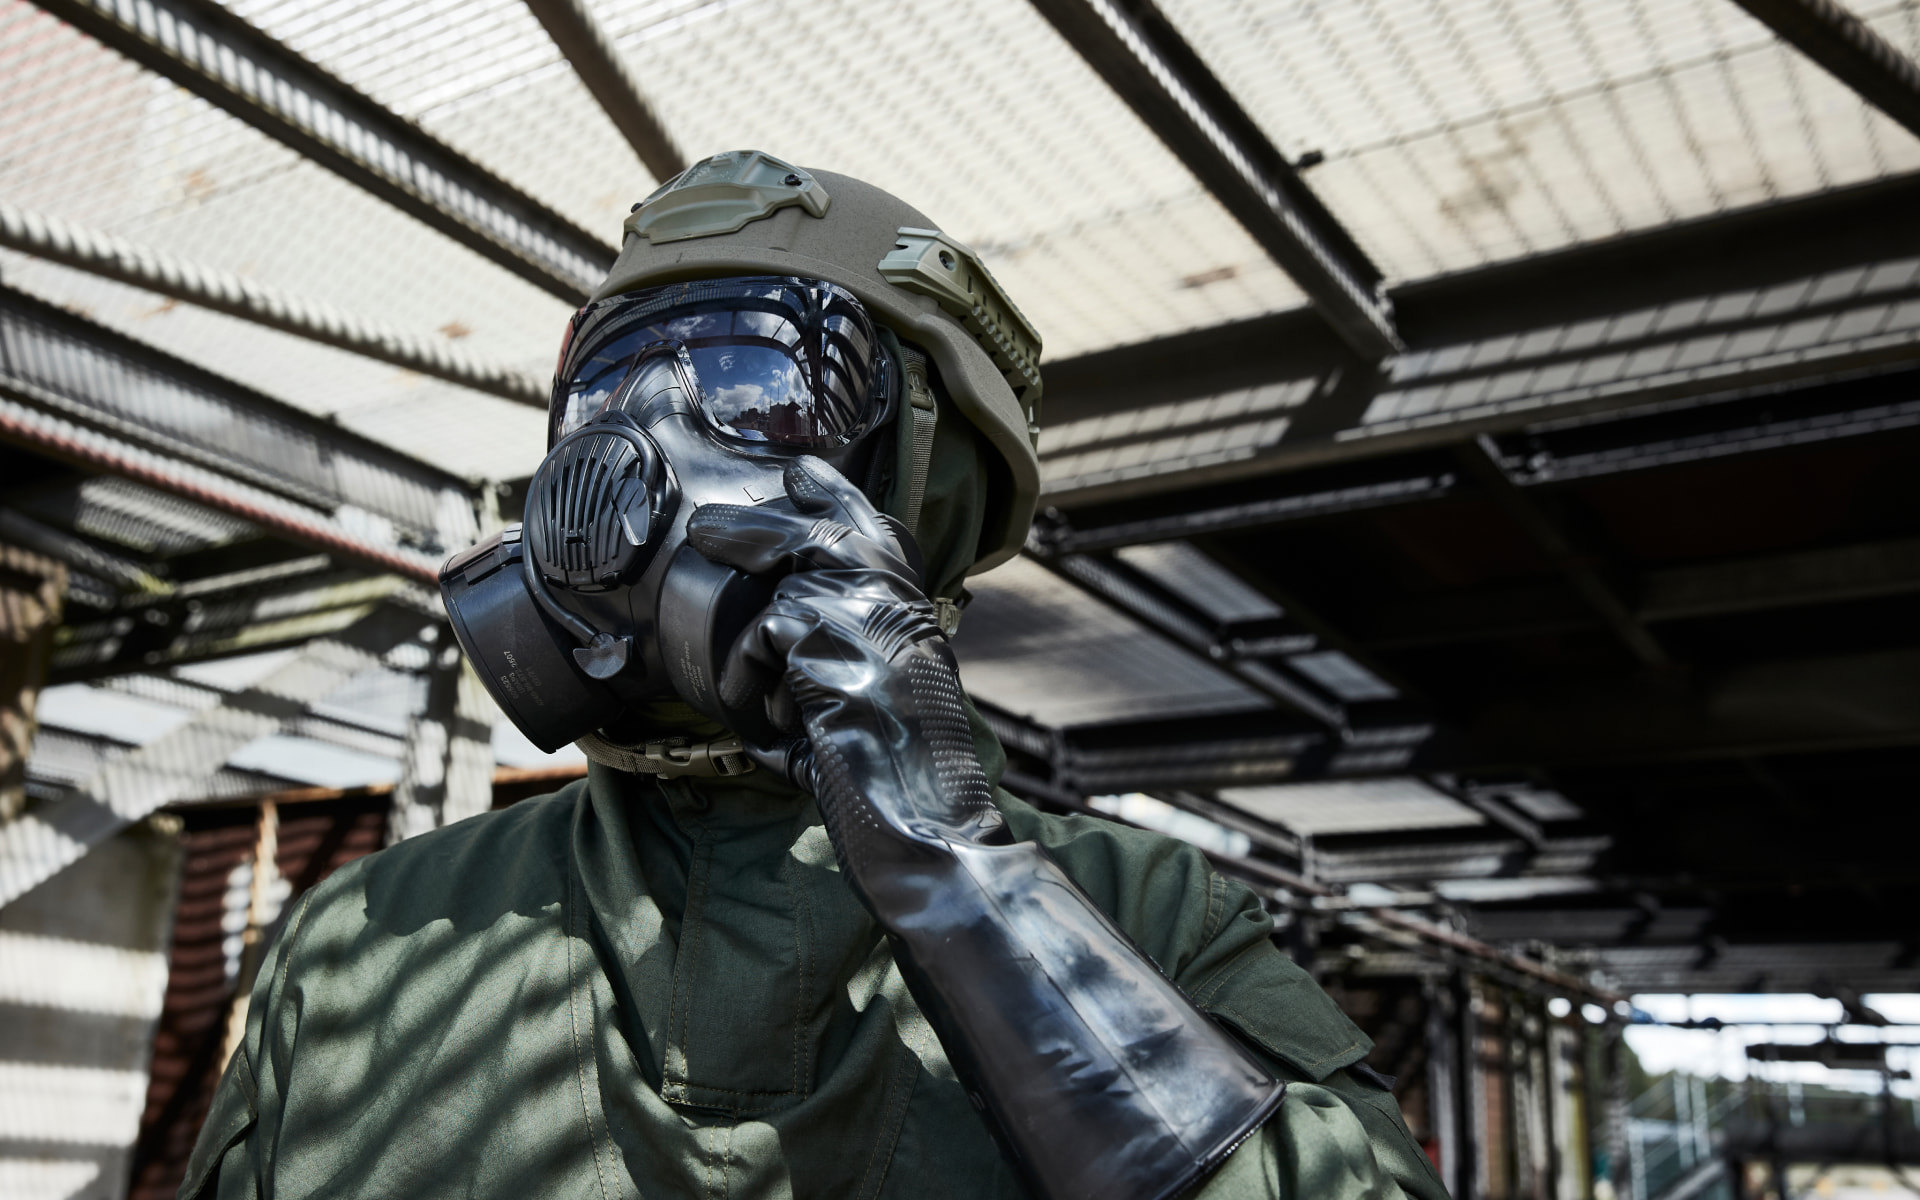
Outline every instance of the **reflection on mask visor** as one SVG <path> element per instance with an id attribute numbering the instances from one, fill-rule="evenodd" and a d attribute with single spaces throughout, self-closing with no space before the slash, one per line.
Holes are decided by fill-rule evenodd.
<path id="1" fill-rule="evenodd" d="M 683 386 L 674 359 L 691 376 L 692 398 L 714 430 L 737 441 L 814 450 L 844 447 L 885 417 L 889 375 L 871 320 L 857 299 L 831 283 L 793 278 L 758 277 L 703 281 L 629 293 L 590 305 L 574 317 L 553 404 L 552 439 L 566 435 L 613 403 L 634 413 L 664 389 Z"/>

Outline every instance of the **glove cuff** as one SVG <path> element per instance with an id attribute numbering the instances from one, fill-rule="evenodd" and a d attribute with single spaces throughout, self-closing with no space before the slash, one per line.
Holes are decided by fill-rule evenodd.
<path id="1" fill-rule="evenodd" d="M 896 960 L 973 1100 L 1008 1155 L 1043 1197 L 1160 1200 L 1179 1194 L 1229 1155 L 1281 1103 L 1284 1087 L 1205 1015 L 1088 899 L 1040 848 L 1030 843 L 996 846 L 949 843 L 950 858 L 895 869 L 903 878 L 867 878 L 867 899 L 894 938 Z"/>

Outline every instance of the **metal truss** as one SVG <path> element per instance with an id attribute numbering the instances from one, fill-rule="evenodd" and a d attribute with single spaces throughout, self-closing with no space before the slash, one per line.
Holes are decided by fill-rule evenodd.
<path id="1" fill-rule="evenodd" d="M 1739 5 L 1867 101 L 1920 137 L 1920 67 L 1835 0 L 1735 0 Z"/>
<path id="2" fill-rule="evenodd" d="M 35 731 L 32 759 L 29 764 L 25 792 L 33 801 L 55 801 L 98 773 L 107 764 L 129 753 L 135 746 L 116 740 L 42 724 Z M 206 776 L 190 798 L 196 801 L 215 803 L 249 801 L 263 794 L 298 787 L 296 782 L 268 773 L 224 767 Z"/>
<path id="3" fill-rule="evenodd" d="M 1492 770 L 1523 767 L 1699 761 L 1907 745 L 1920 741 L 1920 650 L 1900 648 L 1745 662 L 1710 669 L 1696 668 L 1681 689 L 1646 675 L 1545 685 L 1524 689 L 1475 709 L 1455 730 L 1445 730 L 1420 757 L 1421 766 L 1461 770 Z"/>
<path id="4" fill-rule="evenodd" d="M 303 338 L 525 404 L 544 408 L 548 399 L 547 382 L 514 367 L 479 362 L 434 340 L 385 327 L 231 273 L 194 264 L 106 233 L 83 229 L 56 217 L 30 212 L 0 200 L 0 245 Z"/>
<path id="5" fill-rule="evenodd" d="M 1518 486 L 1500 461 L 1500 454 L 1492 439 L 1484 435 L 1458 444 L 1454 451 L 1465 472 L 1540 552 L 1595 615 L 1642 664 L 1658 667 L 1672 666 L 1672 660 L 1662 646 L 1590 560 L 1576 550 L 1562 525 Z"/>
<path id="6" fill-rule="evenodd" d="M 1908 177 L 1828 196 L 1713 218 L 1402 289 L 1395 294 L 1412 351 L 1361 375 L 1296 312 L 1101 353 L 1050 367 L 1049 406 L 1055 422 L 1042 437 L 1043 490 L 1049 503 L 1072 512 L 1177 490 L 1194 492 L 1253 477 L 1449 447 L 1482 434 L 1504 440 L 1525 430 L 1772 395 L 1790 387 L 1912 368 L 1920 359 L 1920 245 L 1907 217 L 1920 202 L 1920 183 Z M 1459 463 L 1441 460 L 1409 474 L 1371 476 L 1311 497 L 1293 494 L 1262 502 L 1240 495 L 1210 510 L 1210 522 L 1241 526 L 1434 494 L 1458 482 Z M 1700 429 L 1698 439 L 1664 448 L 1670 456 L 1736 453 L 1779 437 L 1829 438 L 1845 431 L 1817 426 L 1758 430 L 1720 446 L 1727 431 Z M 1860 431 L 1920 422 L 1920 404 L 1896 403 L 1859 417 Z M 1159 514 L 1130 519 L 1139 541 L 1169 534 Z M 1566 471 L 1622 469 L 1618 462 L 1597 458 Z"/>
<path id="7" fill-rule="evenodd" d="M 1411 945 L 1426 954 L 1461 956 L 1558 993 L 1586 997 L 1610 1005 L 1621 996 L 1538 960 L 1501 949 L 1444 924 L 1389 907 L 1351 902 L 1343 882 L 1301 872 L 1299 862 L 1276 863 L 1266 858 L 1207 852 L 1208 859 L 1222 872 L 1236 878 L 1287 909 L 1331 912 L 1355 923 L 1362 934 L 1393 944 Z M 1052 810 L 1096 816 L 1126 824 L 1124 820 L 1087 807 L 1083 794 L 1061 783 L 1010 769 L 1001 781 L 1007 789 Z M 1034 727 L 1009 714 L 983 711 L 993 728 L 1014 748 L 1025 752 L 1052 738 L 1037 737 Z M 1433 898 L 1425 895 L 1422 903 L 1430 904 Z M 1176 803 L 1186 798 L 1175 794 Z"/>
<path id="8" fill-rule="evenodd" d="M 583 0 L 528 0 L 528 6 L 572 65 L 581 80 L 657 181 L 664 181 L 678 174 L 686 165 L 686 160 L 643 93 L 623 58 Z"/>
<path id="9" fill-rule="evenodd" d="M 361 671 L 379 664 L 383 655 L 417 636 L 423 624 L 419 612 L 392 606 L 380 608 L 337 636 L 313 640 L 272 676 L 195 715 L 179 728 L 106 764 L 72 792 L 40 803 L 0 828 L 0 906 L 4 906 L 87 853 L 95 845 L 170 802 L 195 793 L 242 747 L 300 717 L 308 705 L 326 696 Z"/>
<path id="10" fill-rule="evenodd" d="M 279 648 L 338 632 L 365 617 L 380 603 L 408 599 L 420 586 L 393 574 L 371 575 L 337 566 L 323 554 L 185 583 L 159 593 L 123 601 L 102 619 L 74 622 L 50 661 L 49 682 L 58 684 Z"/>
<path id="11" fill-rule="evenodd" d="M 1375 267 L 1169 22 L 1150 0 L 1033 0 L 1036 7 L 1303 290 L 1339 337 L 1364 359 L 1379 359 L 1403 348 Z"/>
<path id="12" fill-rule="evenodd" d="M 172 586 L 140 563 L 101 548 L 87 540 L 43 524 L 11 509 L 0 508 L 0 538 L 55 559 L 99 585 L 101 593 L 111 595 L 113 590 L 123 589 L 137 595 L 166 595 Z"/>
<path id="13" fill-rule="evenodd" d="M 1560 682 L 1523 689 L 1439 724 L 1410 720 L 1357 728 L 1346 743 L 1329 743 L 1278 713 L 1247 713 L 1196 721 L 1121 722 L 1065 732 L 1061 776 L 1093 794 L 1173 787 L 1198 788 L 1415 771 L 1498 772 L 1533 768 L 1738 760 L 1758 756 L 1915 744 L 1920 736 L 1920 650 L 1895 649 L 1753 662 L 1692 671 L 1681 687 L 1652 674 Z"/>
<path id="14" fill-rule="evenodd" d="M 332 520 L 352 510 L 393 527 L 397 542 L 437 552 L 470 542 L 478 529 L 472 487 L 466 481 L 13 289 L 0 286 L 0 394 L 18 399 L 20 409 L 84 422 L 109 440 L 126 441 L 176 462 L 183 474 L 193 464 Z"/>
<path id="15" fill-rule="evenodd" d="M 293 52 L 211 0 L 35 0 L 47 11 L 527 280 L 572 304 L 582 302 L 614 259 L 617 250 L 517 188 Z"/>
<path id="16" fill-rule="evenodd" d="M 1376 444 L 1370 461 L 1330 463 L 1289 472 L 1276 468 L 1271 482 L 1237 484 L 1229 491 L 1201 486 L 1178 498 L 1158 497 L 1150 504 L 1097 504 L 1064 514 L 1051 534 L 1058 552 L 1090 553 L 1136 544 L 1239 532 L 1441 500 L 1474 489 L 1494 500 L 1538 547 L 1566 571 L 1583 571 L 1579 555 L 1529 492 L 1569 481 L 1920 428 L 1920 399 L 1911 398 L 1912 369 L 1864 374 L 1852 379 L 1810 379 L 1800 386 L 1759 389 L 1750 395 L 1648 405 L 1630 411 L 1520 423 L 1497 434 L 1470 435 L 1442 444 L 1438 453 L 1421 446 L 1398 450 Z M 1593 612 L 1630 642 L 1624 622 L 1648 619 L 1625 610 L 1624 600 L 1599 598 L 1615 585 L 1596 579 L 1589 598 Z M 1209 503 L 1214 494 L 1231 501 Z"/>
<path id="17" fill-rule="evenodd" d="M 390 571 L 425 584 L 437 583 L 439 558 L 402 547 L 373 543 L 346 527 L 335 517 L 205 469 L 197 467 L 10 400 L 0 388 L 0 442 L 8 442 L 80 466 L 117 475 L 241 519 L 265 531 L 381 571 Z"/>
<path id="18" fill-rule="evenodd" d="M 1028 555 L 1069 582 L 1114 605 L 1181 646 L 1209 660 L 1258 691 L 1290 709 L 1306 715 L 1338 736 L 1346 735 L 1349 718 L 1343 706 L 1285 668 L 1266 661 L 1259 646 L 1234 637 L 1187 603 L 1124 563 L 1106 556 L 1052 553 L 1043 528 L 1035 528 L 1028 541 Z M 1289 636 L 1271 639 L 1290 648 L 1311 648 L 1313 636 L 1294 632 Z"/>
<path id="19" fill-rule="evenodd" d="M 1732 559 L 1717 563 L 1666 568 L 1648 572 L 1637 579 L 1634 613 L 1643 624 L 1920 593 L 1920 539 L 1893 539 L 1833 548 Z M 1441 601 L 1391 607 L 1363 617 L 1352 631 L 1378 651 L 1404 648 L 1544 635 L 1590 627 L 1596 618 L 1568 602 L 1560 588 L 1514 587 L 1470 592 Z"/>

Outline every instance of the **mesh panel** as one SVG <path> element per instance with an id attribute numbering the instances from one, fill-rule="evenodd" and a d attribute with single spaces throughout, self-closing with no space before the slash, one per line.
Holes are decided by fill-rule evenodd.
<path id="1" fill-rule="evenodd" d="M 1317 150 L 1327 157 L 1308 180 L 1393 280 L 1419 277 L 1920 168 L 1920 143 L 1732 4 L 1719 0 L 1357 0 L 1336 5 L 1286 0 L 1165 0 L 1163 8 L 1273 141 L 1291 156 Z M 1916 49 L 1916 3 L 1884 1 L 1851 5 L 1909 55 Z"/>
<path id="2" fill-rule="evenodd" d="M 1045 335 L 1050 355 L 1057 356 L 1298 304 L 1300 293 L 1024 0 L 989 0 L 969 6 L 963 21 L 936 0 L 816 0 L 803 6 L 760 0 L 700 4 L 631 0 L 594 8 L 684 151 L 691 157 L 753 145 L 805 164 L 852 174 L 899 193 L 980 250 Z M 652 184 L 519 0 L 423 5 L 387 0 L 318 13 L 297 1 L 240 5 L 238 10 L 316 61 L 596 231 L 611 231 Z"/>

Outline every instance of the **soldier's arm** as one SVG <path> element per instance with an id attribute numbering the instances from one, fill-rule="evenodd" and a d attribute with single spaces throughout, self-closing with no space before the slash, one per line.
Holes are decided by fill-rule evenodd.
<path id="1" fill-rule="evenodd" d="M 1190 1196 L 1206 1200 L 1272 1196 L 1448 1200 L 1444 1184 L 1408 1128 L 1391 1093 L 1359 1067 L 1372 1045 L 1313 980 L 1272 943 L 1272 921 L 1249 888 L 1215 873 L 1198 850 L 1183 843 L 1095 818 L 1049 816 L 1002 792 L 996 799 L 1018 834 L 1044 843 L 1075 880 L 1204 1011 L 1227 1027 L 1289 1089 L 1280 1109 Z"/>

